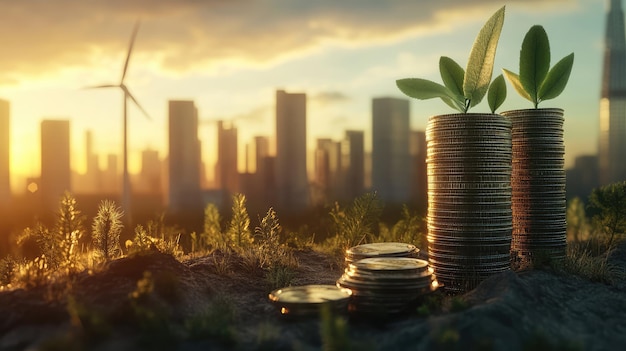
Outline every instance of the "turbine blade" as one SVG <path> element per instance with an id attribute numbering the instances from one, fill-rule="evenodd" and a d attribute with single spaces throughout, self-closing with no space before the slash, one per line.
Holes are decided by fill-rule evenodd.
<path id="1" fill-rule="evenodd" d="M 134 43 L 137 33 L 139 29 L 140 21 L 139 23 L 139 19 L 136 23 L 132 33 L 128 51 L 127 54 L 126 60 L 124 66 L 120 84 L 123 84 L 126 74 L 128 66 Z"/>
<path id="2" fill-rule="evenodd" d="M 103 84 L 105 85 L 86 86 L 81 89 L 91 89 L 106 88 L 110 88 L 119 87 L 119 85 L 107 84 Z"/>
<path id="3" fill-rule="evenodd" d="M 145 109 L 144 109 L 130 92 L 124 85 L 123 88 L 123 89 L 125 93 L 126 97 L 130 98 L 139 109 L 140 109 L 147 119 L 151 121 L 152 119 Z"/>

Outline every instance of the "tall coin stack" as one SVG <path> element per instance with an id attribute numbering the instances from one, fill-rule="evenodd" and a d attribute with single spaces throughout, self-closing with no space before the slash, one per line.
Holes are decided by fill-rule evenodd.
<path id="1" fill-rule="evenodd" d="M 513 217 L 512 256 L 522 265 L 537 263 L 541 261 L 560 260 L 565 257 L 566 239 L 566 211 L 563 124 L 563 109 L 547 109 L 517 110 L 502 113 L 512 120 L 513 169 L 512 174 L 512 199 Z"/>
<path id="2" fill-rule="evenodd" d="M 427 129 L 428 215 L 427 213 L 429 263 L 433 268 L 438 280 L 447 291 L 460 292 L 472 289 L 481 281 L 491 275 L 510 269 L 510 250 L 512 226 L 511 193 L 511 122 L 502 116 L 493 114 L 449 114 L 429 117 Z"/>

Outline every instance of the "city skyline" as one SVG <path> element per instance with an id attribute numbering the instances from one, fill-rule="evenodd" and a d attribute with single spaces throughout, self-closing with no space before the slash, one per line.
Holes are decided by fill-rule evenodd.
<path id="1" fill-rule="evenodd" d="M 250 4 L 243 11 L 240 3 L 219 4 L 212 2 L 175 4 L 164 0 L 148 8 L 143 1 L 110 4 L 97 1 L 82 6 L 40 5 L 32 8 L 29 2 L 6 4 L 8 10 L 0 15 L 0 30 L 12 31 L 11 39 L 0 39 L 7 54 L 1 59 L 5 68 L 0 74 L 0 98 L 11 101 L 11 109 L 13 190 L 20 178 L 36 176 L 39 172 L 39 146 L 23 140 L 37 140 L 39 121 L 51 118 L 66 118 L 72 121 L 72 145 L 81 145 L 85 130 L 94 130 L 94 152 L 100 155 L 121 154 L 119 115 L 123 112 L 118 92 L 88 92 L 80 90 L 82 86 L 100 83 L 118 75 L 127 49 L 128 34 L 139 16 L 142 21 L 127 79 L 137 97 L 154 119 L 153 123 L 141 119 L 139 110 L 129 108 L 130 167 L 133 174 L 139 173 L 141 151 L 150 148 L 167 155 L 167 101 L 177 99 L 194 100 L 200 112 L 199 119 L 233 121 L 238 130 L 240 162 L 246 144 L 252 144 L 255 135 L 269 136 L 274 151 L 273 95 L 276 89 L 307 92 L 307 149 L 310 155 L 318 138 L 324 137 L 339 140 L 345 130 L 364 130 L 366 151 L 371 151 L 370 101 L 377 96 L 402 97 L 395 86 L 395 78 L 418 76 L 438 80 L 437 61 L 439 56 L 447 55 L 464 64 L 475 34 L 488 15 L 500 5 L 486 1 L 467 2 L 455 1 L 446 2 L 392 1 L 382 3 L 366 1 L 328 2 L 282 2 L 268 1 Z M 535 23 L 544 25 L 550 38 L 554 57 L 575 51 L 576 59 L 571 80 L 563 95 L 545 105 L 565 108 L 566 164 L 571 166 L 576 155 L 597 153 L 599 105 L 604 29 L 608 1 L 594 0 L 536 2 L 509 1 L 496 61 L 496 73 L 501 67 L 516 70 L 521 41 L 528 28 Z M 423 130 L 429 115 L 452 112 L 440 102 L 411 101 L 411 129 Z M 509 87 L 509 96 L 502 109 L 530 107 Z M 200 123 L 199 137 L 205 143 L 216 137 L 216 125 Z M 72 168 L 84 173 L 86 167 L 82 150 L 73 147 Z M 202 154 L 208 170 L 216 162 L 217 148 Z M 97 7 L 101 15 L 93 19 L 90 5 Z M 28 15 L 37 20 L 15 23 Z M 252 23 L 256 23 L 254 32 L 247 30 Z M 51 44 L 37 46 L 41 39 Z M 476 110 L 487 110 L 483 103 Z"/>

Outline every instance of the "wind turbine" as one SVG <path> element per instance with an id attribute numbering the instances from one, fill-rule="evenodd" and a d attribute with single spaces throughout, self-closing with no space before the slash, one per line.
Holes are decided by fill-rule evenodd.
<path id="1" fill-rule="evenodd" d="M 89 88 L 117 88 L 121 89 L 124 95 L 123 98 L 123 182 L 122 205 L 128 223 L 131 223 L 130 200 L 131 188 L 128 170 L 128 142 L 127 138 L 128 130 L 127 105 L 129 99 L 141 110 L 148 120 L 152 120 L 149 115 L 130 92 L 124 82 L 126 75 L 130 58 L 137 33 L 141 22 L 137 21 L 134 27 L 131 38 L 128 51 L 124 65 L 120 82 L 119 84 L 107 84 L 88 87 Z"/>

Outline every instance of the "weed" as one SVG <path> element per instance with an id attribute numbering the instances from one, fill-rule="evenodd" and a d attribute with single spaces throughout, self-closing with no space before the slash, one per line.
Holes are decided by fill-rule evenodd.
<path id="1" fill-rule="evenodd" d="M 233 301 L 227 296 L 223 294 L 217 294 L 210 302 L 208 306 L 202 311 L 186 320 L 184 324 L 189 338 L 195 340 L 210 338 L 214 338 L 225 346 L 234 346 L 236 340 L 235 329 L 235 323 L 237 319 L 237 312 Z"/>
<path id="2" fill-rule="evenodd" d="M 113 201 L 105 200 L 100 203 L 97 214 L 93 221 L 92 228 L 92 236 L 94 248 L 97 255 L 102 257 L 104 261 L 108 261 L 112 258 L 119 256 L 121 253 L 120 242 L 120 236 L 123 226 L 121 219 L 123 212 Z"/>
<path id="3" fill-rule="evenodd" d="M 248 246 L 253 243 L 253 239 L 249 228 L 250 224 L 250 219 L 246 207 L 246 197 L 242 194 L 236 194 L 233 196 L 232 217 L 228 229 L 228 239 L 230 243 L 234 248 L 239 249 Z"/>
<path id="4" fill-rule="evenodd" d="M 588 244 L 580 243 L 570 243 L 567 248 L 567 254 L 565 260 L 560 264 L 555 266 L 556 269 L 565 271 L 565 272 L 579 276 L 588 280 L 610 284 L 626 279 L 626 272 L 621 266 L 609 263 L 608 258 L 610 251 L 606 251 L 598 255 L 594 255 Z"/>
<path id="5" fill-rule="evenodd" d="M 275 324 L 268 321 L 264 321 L 258 325 L 256 333 L 257 337 L 256 344 L 256 350 L 275 350 L 275 344 L 280 340 L 281 332 L 280 328 Z"/>
<path id="6" fill-rule="evenodd" d="M 265 278 L 268 283 L 270 290 L 272 290 L 292 285 L 293 281 L 295 277 L 295 273 L 293 269 L 287 265 L 279 264 L 274 264 L 268 268 L 265 274 Z"/>
<path id="7" fill-rule="evenodd" d="M 378 237 L 379 241 L 410 243 L 415 245 L 421 249 L 427 249 L 427 244 L 426 237 L 422 230 L 423 219 L 412 213 L 406 205 L 403 205 L 401 215 L 402 215 L 401 219 L 390 228 L 389 228 L 382 223 L 380 225 L 380 233 Z"/>
<path id="8" fill-rule="evenodd" d="M 348 334 L 348 328 L 346 320 L 340 316 L 336 316 L 333 312 L 330 304 L 324 304 L 321 308 L 320 314 L 321 318 L 320 330 L 323 350 L 327 351 L 344 350 L 350 350 L 352 347 Z"/>
<path id="9" fill-rule="evenodd" d="M 375 237 L 377 224 L 382 213 L 383 205 L 377 198 L 376 193 L 366 193 L 360 197 L 356 198 L 351 205 L 344 209 L 342 209 L 337 202 L 330 213 L 333 220 L 335 235 L 327 240 L 327 245 L 330 251 L 343 255 L 344 249 L 366 242 Z"/>
<path id="10" fill-rule="evenodd" d="M 52 244 L 51 261 L 54 267 L 64 268 L 67 273 L 77 270 L 78 256 L 78 243 L 84 233 L 83 224 L 83 217 L 77 207 L 76 199 L 71 194 L 66 192 L 61 201 L 57 218 L 57 222 L 50 238 L 53 242 Z M 58 245 L 58 249 L 54 247 Z"/>
<path id="11" fill-rule="evenodd" d="M 16 283 L 26 288 L 30 288 L 44 285 L 50 279 L 49 272 L 48 261 L 45 255 L 36 258 L 32 261 L 27 262 L 18 266 L 16 277 Z"/>
<path id="12" fill-rule="evenodd" d="M 4 258 L 0 260 L 0 286 L 9 286 L 14 279 L 18 264 L 15 258 L 9 255 Z"/>
<path id="13" fill-rule="evenodd" d="M 203 231 L 200 236 L 199 247 L 201 250 L 209 248 L 218 249 L 223 251 L 227 249 L 228 245 L 221 228 L 221 219 L 218 208 L 214 204 L 210 203 L 206 207 L 204 211 L 204 222 Z"/>

